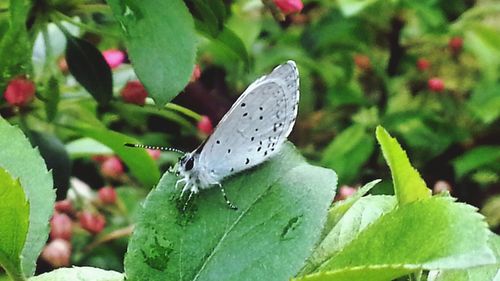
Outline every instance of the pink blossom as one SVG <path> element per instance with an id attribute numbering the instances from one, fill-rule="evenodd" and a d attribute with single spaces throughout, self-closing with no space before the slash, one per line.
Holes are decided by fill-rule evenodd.
<path id="1" fill-rule="evenodd" d="M 125 58 L 125 54 L 123 51 L 114 49 L 110 49 L 110 50 L 103 51 L 102 53 L 105 59 L 109 66 L 113 69 L 119 66 L 124 62 Z"/>
<path id="2" fill-rule="evenodd" d="M 275 5 L 285 14 L 299 13 L 303 8 L 303 4 L 301 0 L 274 0 Z"/>

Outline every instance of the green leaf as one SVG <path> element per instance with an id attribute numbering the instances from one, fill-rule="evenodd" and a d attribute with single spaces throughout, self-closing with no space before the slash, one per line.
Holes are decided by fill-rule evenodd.
<path id="1" fill-rule="evenodd" d="M 84 40 L 78 38 L 66 33 L 67 40 L 66 53 L 66 59 L 69 70 L 75 78 L 93 97 L 99 104 L 107 104 L 111 99 L 113 94 L 112 90 L 113 84 L 111 70 L 100 51 L 93 45 Z"/>
<path id="2" fill-rule="evenodd" d="M 20 74 L 29 74 L 32 68 L 31 61 L 32 47 L 27 29 L 26 28 L 26 21 L 33 1 L 23 0 L 11 0 L 8 10 L 9 14 L 9 26 L 7 32 L 1 36 L 0 43 L 0 93 L 3 93 L 8 81 L 13 77 Z"/>
<path id="3" fill-rule="evenodd" d="M 325 149 L 321 163 L 325 166 L 334 169 L 339 177 L 341 183 L 351 183 L 360 172 L 360 168 L 368 159 L 373 152 L 374 148 L 374 140 L 366 131 L 364 127 L 360 125 L 353 125 L 340 133 Z"/>
<path id="4" fill-rule="evenodd" d="M 245 45 L 240 37 L 230 29 L 228 27 L 224 27 L 223 31 L 214 36 L 209 35 L 211 34 L 206 34 L 207 37 L 211 39 L 214 44 L 220 51 L 233 56 L 240 59 L 244 62 L 245 67 L 248 68 L 250 63 L 250 59 Z"/>
<path id="5" fill-rule="evenodd" d="M 71 268 L 62 268 L 30 278 L 29 281 L 69 281 L 67 280 L 76 281 L 124 281 L 124 276 L 122 273 L 90 267 L 73 267 Z"/>
<path id="6" fill-rule="evenodd" d="M 488 243 L 490 232 L 482 217 L 476 213 L 474 207 L 460 203 L 456 203 L 448 197 L 434 197 L 429 199 L 416 201 L 403 205 L 384 215 L 367 227 L 349 244 L 344 247 L 319 267 L 320 273 L 312 274 L 300 280 L 390 280 L 423 269 L 427 270 L 440 269 L 459 269 L 496 263 L 496 259 Z"/>
<path id="7" fill-rule="evenodd" d="M 336 174 L 332 171 L 310 165 L 287 143 L 276 156 L 256 168 L 239 174 L 222 182 L 230 200 L 238 207 L 238 211 L 230 210 L 226 205 L 217 187 L 202 191 L 192 203 L 194 207 L 182 212 L 183 200 L 179 200 L 180 192 L 174 188 L 177 178 L 172 174 L 166 173 L 155 190 L 150 193 L 145 202 L 139 220 L 129 244 L 125 263 L 126 275 L 133 280 L 286 280 L 295 275 L 311 252 L 313 246 L 319 237 L 325 221 L 327 210 L 333 198 L 336 184 Z"/>
<path id="8" fill-rule="evenodd" d="M 82 124 L 73 124 L 73 126 L 69 126 L 69 128 L 77 132 L 83 136 L 91 138 L 105 145 L 114 151 L 127 166 L 133 176 L 134 176 L 143 184 L 145 188 L 152 188 L 157 182 L 160 177 L 159 169 L 154 161 L 144 149 L 134 149 L 124 146 L 125 143 L 139 143 L 136 139 L 105 128 L 90 127 Z"/>
<path id="9" fill-rule="evenodd" d="M 383 215 L 395 208 L 396 202 L 394 196 L 369 196 L 358 199 L 347 211 L 341 218 L 338 223 L 334 226 L 318 245 L 313 253 L 308 260 L 302 272 L 312 272 L 328 259 L 340 251 L 350 243 L 364 230 Z"/>
<path id="10" fill-rule="evenodd" d="M 23 273 L 21 265 L 21 254 L 26 238 L 28 230 L 29 218 L 29 206 L 22 188 L 18 180 L 13 179 L 6 171 L 0 168 L 0 203 L 0 226 L 0 264 L 6 271 L 13 280 L 22 280 Z"/>
<path id="11" fill-rule="evenodd" d="M 158 106 L 162 107 L 176 96 L 187 84 L 193 71 L 196 54 L 196 38 L 193 19 L 182 0 L 157 1 L 119 0 L 107 0 L 116 18 L 120 23 L 125 35 L 127 49 L 137 75 L 144 84 L 149 94 L 155 101 Z"/>
<path id="12" fill-rule="evenodd" d="M 500 146 L 478 146 L 453 160 L 452 162 L 456 175 L 456 176 L 460 178 L 473 171 L 486 166 L 490 166 L 492 167 L 497 166 L 500 161 Z"/>
<path id="13" fill-rule="evenodd" d="M 30 204 L 30 214 L 28 233 L 22 253 L 22 267 L 25 276 L 32 276 L 35 270 L 35 263 L 48 237 L 48 222 L 53 213 L 53 203 L 55 200 L 55 195 L 51 173 L 47 171 L 46 165 L 43 159 L 37 150 L 32 148 L 28 140 L 20 130 L 10 125 L 7 121 L 0 117 L 0 159 L 0 167 L 8 171 L 11 176 L 19 179 Z"/>
<path id="14" fill-rule="evenodd" d="M 391 170 L 395 193 L 398 199 L 399 206 L 418 200 L 428 198 L 431 196 L 431 192 L 427 187 L 417 170 L 412 167 L 406 154 L 399 144 L 396 139 L 391 137 L 384 128 L 378 126 L 376 130 L 376 136 L 382 150 L 385 159 Z"/>
<path id="15" fill-rule="evenodd" d="M 380 0 L 339 0 L 338 3 L 339 7 L 343 14 L 347 17 L 356 15 L 369 6 L 379 1 Z"/>
<path id="16" fill-rule="evenodd" d="M 70 142 L 66 144 L 66 148 L 71 158 L 87 157 L 98 154 L 109 155 L 113 154 L 113 152 L 110 148 L 95 140 L 91 138 L 81 138 Z"/>
<path id="17" fill-rule="evenodd" d="M 44 93 L 45 111 L 47 118 L 49 122 L 53 121 L 57 113 L 58 106 L 60 99 L 59 81 L 53 76 L 51 76 L 48 81 L 45 88 Z"/>

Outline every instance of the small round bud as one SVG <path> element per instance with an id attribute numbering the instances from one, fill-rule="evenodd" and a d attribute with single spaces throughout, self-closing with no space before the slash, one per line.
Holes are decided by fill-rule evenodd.
<path id="1" fill-rule="evenodd" d="M 435 77 L 428 80 L 428 87 L 430 91 L 437 92 L 442 92 L 445 88 L 445 86 L 443 80 L 439 78 Z"/>
<path id="2" fill-rule="evenodd" d="M 112 69 L 116 68 L 122 64 L 125 60 L 125 54 L 123 51 L 114 49 L 110 49 L 110 50 L 103 51 L 102 54 L 104 58 L 108 64 Z"/>
<path id="3" fill-rule="evenodd" d="M 87 211 L 83 211 L 80 215 L 79 217 L 80 225 L 81 227 L 89 232 L 94 235 L 100 233 L 104 228 L 106 224 L 106 220 L 104 216 L 98 213 L 95 214 Z"/>
<path id="4" fill-rule="evenodd" d="M 7 103 L 13 106 L 17 106 L 21 107 L 25 106 L 30 103 L 33 99 L 35 94 L 36 89 L 35 88 L 35 84 L 30 80 L 23 78 L 15 78 L 10 81 L 4 93 L 4 98 L 6 99 Z"/>
<path id="5" fill-rule="evenodd" d="M 122 98 L 124 102 L 140 105 L 144 105 L 148 94 L 142 83 L 139 81 L 136 80 L 132 81 L 128 81 L 127 83 L 121 91 L 120 93 Z"/>
<path id="6" fill-rule="evenodd" d="M 50 243 L 46 245 L 41 254 L 41 257 L 52 266 L 56 268 L 70 265 L 71 249 L 71 244 L 67 240 L 61 239 L 54 239 Z"/>
<path id="7" fill-rule="evenodd" d="M 117 196 L 116 192 L 114 188 L 110 186 L 106 186 L 99 189 L 98 194 L 98 196 L 101 202 L 105 204 L 115 204 L 116 202 Z"/>
<path id="8" fill-rule="evenodd" d="M 122 163 L 117 156 L 112 156 L 105 160 L 102 164 L 100 169 L 102 174 L 103 175 L 110 178 L 116 179 L 123 175 L 124 173 L 124 168 Z"/>
<path id="9" fill-rule="evenodd" d="M 50 235 L 51 239 L 56 239 L 58 238 L 66 240 L 70 240 L 72 235 L 72 222 L 70 218 L 65 214 L 63 214 L 55 213 L 51 219 L 50 222 L 50 228 L 51 226 Z"/>
<path id="10" fill-rule="evenodd" d="M 207 116 L 202 116 L 202 118 L 198 122 L 197 126 L 198 130 L 204 134 L 208 135 L 212 134 L 212 133 L 214 129 L 211 121 L 209 117 Z"/>
<path id="11" fill-rule="evenodd" d="M 304 6 L 301 0 L 273 0 L 276 6 L 280 9 L 282 13 L 286 15 L 296 13 L 300 13 Z"/>

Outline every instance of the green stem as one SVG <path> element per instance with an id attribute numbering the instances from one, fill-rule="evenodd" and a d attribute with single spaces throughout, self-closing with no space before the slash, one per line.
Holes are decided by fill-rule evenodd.
<path id="1" fill-rule="evenodd" d="M 102 13 L 106 13 L 110 12 L 110 8 L 108 5 L 102 4 L 87 4 L 85 5 L 79 5 L 75 10 L 80 12 L 87 13 L 92 13 L 97 12 Z"/>
<path id="2" fill-rule="evenodd" d="M 179 105 L 173 103 L 169 103 L 165 105 L 165 108 L 179 112 L 187 116 L 192 118 L 197 121 L 199 121 L 200 120 L 202 116 L 199 114 L 189 109 Z"/>
<path id="3" fill-rule="evenodd" d="M 84 30 L 89 32 L 107 36 L 120 39 L 122 37 L 118 34 L 111 32 L 106 31 L 97 27 L 95 27 L 76 21 L 72 18 L 56 10 L 53 14 L 54 18 L 56 18 L 61 21 L 65 21 Z"/>

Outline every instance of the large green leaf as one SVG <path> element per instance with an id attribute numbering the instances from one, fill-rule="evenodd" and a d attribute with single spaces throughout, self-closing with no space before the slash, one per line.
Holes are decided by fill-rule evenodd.
<path id="1" fill-rule="evenodd" d="M 350 184 L 353 179 L 358 175 L 359 175 L 361 166 L 365 163 L 373 152 L 375 147 L 373 137 L 368 134 L 363 126 L 359 125 L 353 125 L 340 133 L 327 147 L 323 153 L 322 164 L 335 170 L 339 177 L 341 183 Z"/>
<path id="2" fill-rule="evenodd" d="M 78 132 L 83 136 L 91 138 L 105 145 L 113 150 L 128 167 L 132 175 L 136 177 L 144 186 L 146 188 L 152 188 L 157 182 L 160 177 L 160 173 L 158 167 L 154 161 L 144 149 L 132 149 L 123 145 L 126 143 L 139 143 L 136 139 L 105 128 L 86 126 L 82 124 L 75 124 L 69 128 Z"/>
<path id="3" fill-rule="evenodd" d="M 202 191 L 193 203 L 195 207 L 183 212 L 178 190 L 173 188 L 177 179 L 173 174 L 165 174 L 156 189 L 151 192 L 144 204 L 140 218 L 130 241 L 125 263 L 127 277 L 133 280 L 286 280 L 295 275 L 311 252 L 313 246 L 319 237 L 324 224 L 328 207 L 333 199 L 337 176 L 332 171 L 308 165 L 288 143 L 281 150 L 279 154 L 257 168 L 247 171 L 223 181 L 228 196 L 239 209 L 235 212 L 226 206 L 218 188 L 214 188 Z"/>
<path id="4" fill-rule="evenodd" d="M 127 49 L 136 73 L 147 89 L 149 94 L 155 101 L 161 107 L 174 98 L 185 86 L 189 81 L 194 65 L 196 53 L 196 39 L 193 18 L 182 0 L 156 1 L 148 0 L 144 1 L 132 0 L 107 0 L 116 18 L 120 23 L 125 35 Z"/>
<path id="5" fill-rule="evenodd" d="M 93 97 L 99 104 L 106 104 L 111 100 L 113 93 L 113 86 L 111 70 L 100 51 L 93 45 L 84 40 L 78 38 L 66 33 L 67 40 L 66 51 L 66 59 L 69 70 L 75 78 Z"/>
<path id="6" fill-rule="evenodd" d="M 416 201 L 399 207 L 376 220 L 347 245 L 321 265 L 318 269 L 319 273 L 310 275 L 300 280 L 389 280 L 422 269 L 430 270 L 437 269 L 458 269 L 496 263 L 496 259 L 488 243 L 490 233 L 482 217 L 475 212 L 475 208 L 465 204 L 453 202 L 452 198 L 444 197 L 434 197 L 429 199 Z"/>
<path id="7" fill-rule="evenodd" d="M 391 137 L 384 128 L 378 126 L 376 130 L 376 136 L 382 150 L 385 159 L 391 170 L 395 193 L 398 199 L 399 204 L 402 205 L 418 200 L 428 198 L 431 196 L 431 192 L 427 187 L 417 170 L 412 167 L 405 152 L 395 138 Z"/>
<path id="8" fill-rule="evenodd" d="M 55 200 L 55 195 L 51 173 L 47 171 L 46 165 L 43 159 L 37 150 L 32 148 L 28 140 L 20 130 L 10 125 L 7 121 L 0 117 L 0 159 L 0 166 L 7 170 L 12 177 L 18 178 L 30 203 L 30 216 L 28 233 L 25 245 L 22 252 L 22 267 L 25 276 L 32 276 L 35 270 L 35 263 L 48 237 L 48 222 L 53 212 L 53 203 Z"/>
<path id="9" fill-rule="evenodd" d="M 124 277 L 122 273 L 111 271 L 90 267 L 74 267 L 70 268 L 62 268 L 30 278 L 29 281 L 90 281 L 123 281 Z"/>
<path id="10" fill-rule="evenodd" d="M 13 179 L 6 171 L 0 168 L 0 200 L 3 204 L 0 204 L 0 264 L 7 272 L 13 280 L 22 280 L 23 274 L 21 264 L 21 253 L 27 236 L 29 221 L 29 206 L 22 188 L 18 180 Z"/>
<path id="11" fill-rule="evenodd" d="M 0 93 L 3 93 L 6 83 L 14 76 L 21 74 L 29 74 L 31 71 L 31 52 L 32 48 L 27 29 L 26 28 L 26 20 L 32 4 L 32 1 L 26 0 L 11 0 L 10 5 L 8 9 L 9 13 L 9 27 L 6 33 L 1 35 L 0 44 Z"/>

